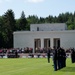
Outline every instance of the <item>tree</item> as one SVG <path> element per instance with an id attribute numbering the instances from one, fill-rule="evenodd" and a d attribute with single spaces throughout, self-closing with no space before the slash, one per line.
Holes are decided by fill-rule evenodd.
<path id="1" fill-rule="evenodd" d="M 19 29 L 22 30 L 27 30 L 26 27 L 27 29 L 27 25 L 28 23 L 25 17 L 24 11 L 22 11 L 21 17 L 19 21 Z"/>
<path id="2" fill-rule="evenodd" d="M 57 21 L 57 17 L 55 16 L 53 20 L 54 23 L 58 22 Z"/>
<path id="3" fill-rule="evenodd" d="M 41 17 L 40 16 L 39 23 L 45 23 L 45 18 Z"/>
<path id="4" fill-rule="evenodd" d="M 4 29 L 3 34 L 5 45 L 5 47 L 9 48 L 13 47 L 13 31 L 17 30 L 15 28 L 15 23 L 14 12 L 10 9 L 11 10 L 7 10 L 7 12 L 3 15 L 3 19 L 4 23 L 3 28 Z"/>
<path id="5" fill-rule="evenodd" d="M 74 16 L 74 21 L 73 26 L 74 24 L 74 30 L 75 28 L 75 18 Z"/>
<path id="6" fill-rule="evenodd" d="M 4 47 L 4 43 L 3 32 L 4 31 L 3 26 L 4 25 L 3 21 L 3 17 L 1 15 L 0 18 L 0 48 Z"/>
<path id="7" fill-rule="evenodd" d="M 53 16 L 49 15 L 50 16 L 46 17 L 45 22 L 48 23 L 52 23 L 53 21 Z"/>
<path id="8" fill-rule="evenodd" d="M 29 16 L 31 15 L 29 15 L 27 19 L 30 25 L 31 24 L 35 24 L 40 23 L 37 21 L 39 21 L 38 17 L 34 15 Z"/>
<path id="9" fill-rule="evenodd" d="M 74 30 L 74 25 L 69 25 L 68 28 L 68 30 Z"/>

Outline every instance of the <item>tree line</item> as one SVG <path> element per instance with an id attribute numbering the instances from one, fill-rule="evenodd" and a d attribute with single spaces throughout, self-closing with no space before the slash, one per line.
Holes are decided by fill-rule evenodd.
<path id="1" fill-rule="evenodd" d="M 19 19 L 15 19 L 15 15 L 12 9 L 10 9 L 8 10 L 1 16 L 0 17 L 0 48 L 13 48 L 13 32 L 16 31 L 29 31 L 30 29 L 30 24 L 34 24 L 49 23 L 66 23 L 68 27 L 68 30 L 74 30 L 75 28 L 75 12 L 73 13 L 65 12 L 67 13 L 62 13 L 57 16 L 55 16 L 49 15 L 49 16 L 44 18 L 42 17 L 38 18 L 38 16 L 34 15 L 29 15 L 26 19 L 25 14 L 23 10 Z"/>

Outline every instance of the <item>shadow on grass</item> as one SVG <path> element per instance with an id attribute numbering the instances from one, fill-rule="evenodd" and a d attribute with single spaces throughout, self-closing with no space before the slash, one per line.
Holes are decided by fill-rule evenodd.
<path id="1" fill-rule="evenodd" d="M 59 71 L 68 72 L 75 72 L 75 67 L 66 67 L 62 69 Z"/>

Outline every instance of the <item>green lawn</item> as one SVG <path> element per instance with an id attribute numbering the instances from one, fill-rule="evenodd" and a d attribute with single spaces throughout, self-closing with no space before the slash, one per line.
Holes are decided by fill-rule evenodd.
<path id="1" fill-rule="evenodd" d="M 72 59 L 68 58 L 66 64 L 67 62 L 67 67 L 57 71 L 54 71 L 53 66 L 52 67 L 53 63 L 51 58 L 51 63 L 47 63 L 47 59 L 45 58 L 19 58 L 15 59 L 17 58 L 12 59 L 8 58 L 10 59 L 3 59 L 5 58 L 2 59 L 1 57 L 0 62 L 0 75 L 75 75 L 75 63 L 73 63 L 72 65 L 71 60 Z"/>

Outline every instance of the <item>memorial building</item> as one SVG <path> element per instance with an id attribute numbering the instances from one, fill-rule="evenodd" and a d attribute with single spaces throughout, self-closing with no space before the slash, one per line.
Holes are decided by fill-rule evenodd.
<path id="1" fill-rule="evenodd" d="M 51 47 L 52 49 L 54 45 L 56 48 L 59 47 L 63 47 L 64 49 L 67 48 L 67 49 L 70 48 L 75 48 L 75 30 L 67 30 L 67 25 L 64 23 L 52 23 L 46 24 L 47 23 L 43 24 L 31 24 L 30 27 L 30 31 L 17 31 L 13 33 L 13 37 L 14 41 L 13 39 L 14 44 L 13 42 L 14 48 L 22 48 L 26 47 L 33 48 L 33 53 L 35 53 L 35 49 L 38 48 L 42 48 L 40 49 L 45 48 Z"/>

